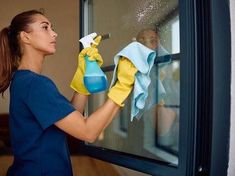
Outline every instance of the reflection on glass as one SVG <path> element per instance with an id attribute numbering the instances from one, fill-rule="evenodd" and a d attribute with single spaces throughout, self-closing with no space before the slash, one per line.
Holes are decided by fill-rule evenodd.
<path id="1" fill-rule="evenodd" d="M 152 105 L 147 111 L 147 108 L 143 116 L 145 121 L 144 122 L 144 135 L 145 133 L 144 142 L 144 147 L 150 152 L 159 156 L 172 163 L 177 164 L 177 158 L 176 158 L 178 151 L 178 136 L 179 128 L 178 130 L 179 122 L 179 61 L 172 61 L 171 63 L 165 64 L 161 66 L 157 65 L 152 69 L 151 76 L 152 80 L 160 79 L 166 92 L 165 96 L 157 105 L 152 103 L 155 99 L 152 97 L 157 97 L 156 92 L 156 87 L 158 87 L 158 82 L 154 82 L 150 85 L 149 90 L 150 95 L 146 103 Z M 164 101 L 164 104 L 161 104 L 161 101 Z"/>
<path id="2" fill-rule="evenodd" d="M 118 2 L 114 0 L 93 1 L 89 0 L 90 13 L 87 24 L 89 24 L 87 33 L 96 32 L 100 34 L 111 33 L 111 38 L 102 42 L 99 47 L 100 52 L 104 59 L 104 66 L 113 65 L 113 58 L 119 51 L 134 40 L 136 40 L 151 49 L 156 51 L 157 55 L 155 59 L 155 63 L 150 72 L 151 83 L 148 89 L 148 97 L 144 108 L 139 116 L 141 118 L 130 121 L 131 107 L 132 100 L 130 96 L 125 103 L 125 106 L 106 130 L 102 133 L 97 141 L 87 145 L 97 146 L 113 150 L 145 157 L 153 159 L 165 161 L 177 165 L 178 163 L 178 145 L 180 110 L 180 58 L 179 29 L 178 0 L 152 0 L 148 1 L 144 0 L 129 0 Z M 92 112 L 106 100 L 106 93 L 101 93 L 90 96 L 88 106 L 88 113 Z M 113 71 L 106 72 L 109 83 L 112 79 Z"/>

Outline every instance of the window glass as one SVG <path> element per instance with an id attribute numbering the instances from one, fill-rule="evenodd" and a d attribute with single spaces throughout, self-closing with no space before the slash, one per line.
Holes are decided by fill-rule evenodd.
<path id="1" fill-rule="evenodd" d="M 88 7 L 85 15 L 88 26 L 85 26 L 85 34 L 96 32 L 99 34 L 111 34 L 110 38 L 102 41 L 99 46 L 99 50 L 104 60 L 104 69 L 114 64 L 113 59 L 116 54 L 133 41 L 137 41 L 150 48 L 156 52 L 155 63 L 150 69 L 149 75 L 151 82 L 146 91 L 148 95 L 145 101 L 145 105 L 136 118 L 131 121 L 132 105 L 133 100 L 131 94 L 126 101 L 124 107 L 113 121 L 94 143 L 88 145 L 100 147 L 144 157 L 168 162 L 174 165 L 178 165 L 178 144 L 180 113 L 180 57 L 179 24 L 178 0 L 129 0 L 121 1 L 109 0 L 95 1 L 89 0 L 87 6 Z M 88 114 L 92 113 L 98 107 L 103 104 L 107 97 L 107 92 L 103 92 L 90 96 L 88 104 Z M 105 72 L 110 84 L 114 72 L 109 70 Z"/>

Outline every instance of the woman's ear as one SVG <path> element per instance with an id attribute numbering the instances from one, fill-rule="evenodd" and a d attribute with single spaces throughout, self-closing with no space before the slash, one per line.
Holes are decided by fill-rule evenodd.
<path id="1" fill-rule="evenodd" d="M 19 35 L 20 36 L 20 40 L 24 43 L 29 44 L 30 43 L 28 33 L 24 31 L 21 31 Z"/>

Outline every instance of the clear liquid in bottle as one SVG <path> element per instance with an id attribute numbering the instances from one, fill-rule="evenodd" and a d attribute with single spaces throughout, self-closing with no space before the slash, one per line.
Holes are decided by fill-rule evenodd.
<path id="1" fill-rule="evenodd" d="M 100 92 L 106 90 L 108 86 L 107 84 L 107 80 L 106 76 L 86 76 L 85 74 L 84 79 L 84 83 L 87 89 L 90 93 L 95 93 Z"/>

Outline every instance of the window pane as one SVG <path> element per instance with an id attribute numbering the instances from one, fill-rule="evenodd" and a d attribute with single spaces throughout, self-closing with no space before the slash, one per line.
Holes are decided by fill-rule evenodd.
<path id="1" fill-rule="evenodd" d="M 151 82 L 148 88 L 148 95 L 145 101 L 145 106 L 138 115 L 138 117 L 131 121 L 131 105 L 133 100 L 131 94 L 125 103 L 125 107 L 120 112 L 108 128 L 100 135 L 98 140 L 92 144 L 86 144 L 96 146 L 141 156 L 152 159 L 165 161 L 174 165 L 178 165 L 178 145 L 180 110 L 180 57 L 178 0 L 152 0 L 148 1 L 144 0 L 132 0 L 118 1 L 112 0 L 92 1 L 88 1 L 88 25 L 86 33 L 96 32 L 99 34 L 111 33 L 111 37 L 101 42 L 99 50 L 104 60 L 104 66 L 109 66 L 114 64 L 113 59 L 116 54 L 134 40 L 138 41 L 150 48 L 156 51 L 157 55 L 155 59 L 155 63 L 151 69 L 150 74 Z M 88 113 L 91 113 L 106 100 L 106 92 L 93 95 L 89 98 Z M 149 29 L 143 31 L 148 31 L 153 28 L 157 37 L 154 38 L 153 35 L 144 35 L 147 33 L 139 34 L 144 29 Z M 106 72 L 109 83 L 112 79 L 113 71 Z"/>

